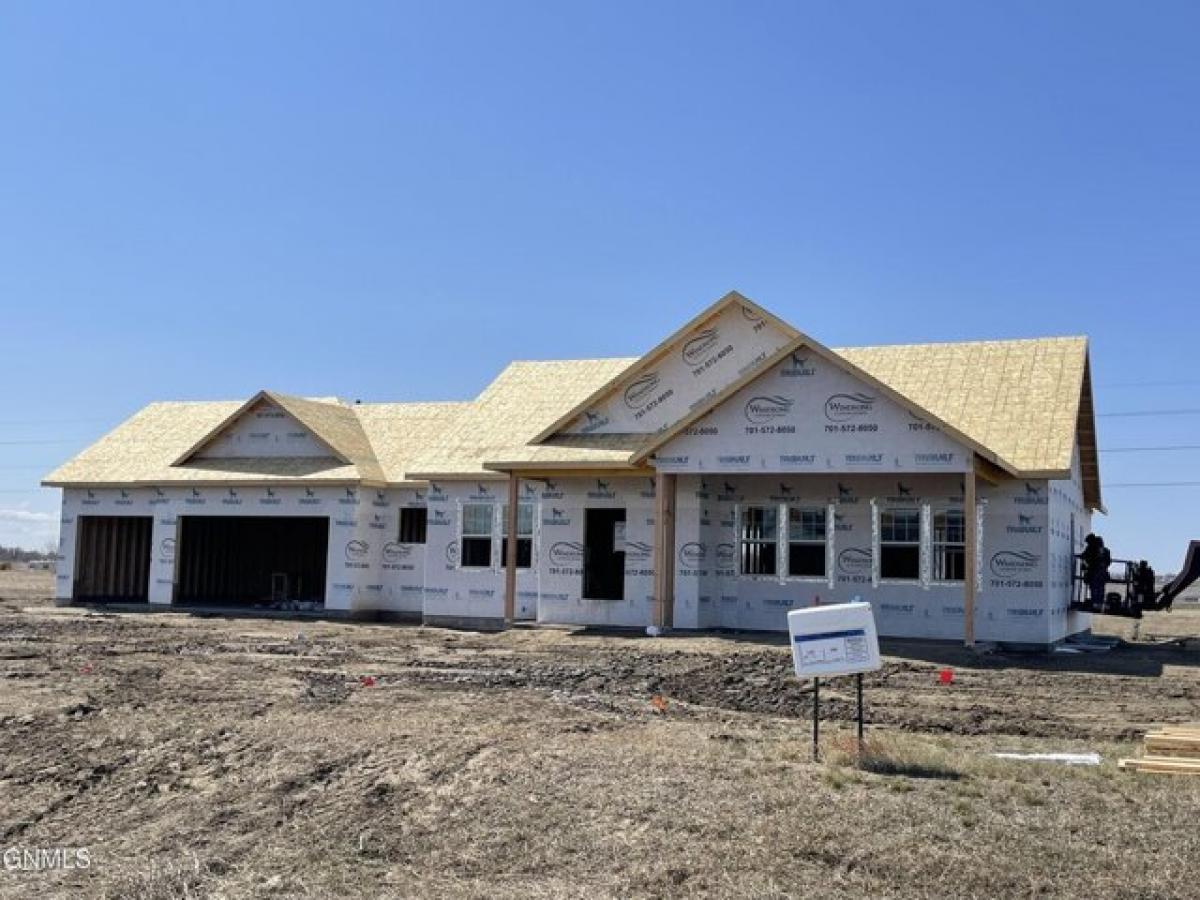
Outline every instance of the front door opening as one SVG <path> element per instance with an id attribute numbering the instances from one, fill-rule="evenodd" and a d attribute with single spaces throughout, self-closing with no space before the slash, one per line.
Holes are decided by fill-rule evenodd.
<path id="1" fill-rule="evenodd" d="M 329 521 L 326 517 L 231 517 L 181 516 L 181 531 L 177 554 L 179 558 L 177 601 L 184 604 L 238 605 L 304 609 L 324 607 Z"/>
<path id="2" fill-rule="evenodd" d="M 585 510 L 583 592 L 584 599 L 624 600 L 624 582 L 625 556 L 623 540 L 618 544 L 618 528 L 623 532 L 626 515 L 625 509 L 602 508 Z"/>

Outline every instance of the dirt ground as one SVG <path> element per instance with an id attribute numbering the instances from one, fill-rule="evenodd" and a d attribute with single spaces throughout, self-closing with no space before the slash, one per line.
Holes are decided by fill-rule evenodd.
<path id="1" fill-rule="evenodd" d="M 633 637 L 564 629 L 525 629 L 486 635 L 394 625 L 201 617 L 179 613 L 121 614 L 52 606 L 49 574 L 0 572 L 0 849 L 87 848 L 90 866 L 55 872 L 0 871 L 0 896 L 179 897 L 578 897 L 1083 897 L 1192 898 L 1200 889 L 1200 778 L 1126 774 L 1115 767 L 1151 723 L 1200 720 L 1200 640 L 1200 612 L 1177 612 L 1146 618 L 1132 643 L 1104 655 L 978 655 L 940 644 L 888 642 L 886 669 L 867 678 L 870 753 L 865 768 L 854 765 L 848 727 L 853 715 L 851 681 L 823 686 L 824 762 L 811 761 L 810 693 L 791 676 L 787 642 L 758 636 Z M 998 761 L 991 752 L 1099 750 L 1101 767 Z M 938 684 L 943 667 L 954 669 L 953 685 Z M 1132 622 L 1107 626 L 1134 639 Z"/>

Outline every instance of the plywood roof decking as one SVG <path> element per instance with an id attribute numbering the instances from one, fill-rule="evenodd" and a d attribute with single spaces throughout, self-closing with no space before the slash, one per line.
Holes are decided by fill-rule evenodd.
<path id="1" fill-rule="evenodd" d="M 1081 337 L 839 348 L 835 352 L 991 451 L 1020 472 L 1061 472 L 1070 470 L 1087 360 L 1087 340 Z"/>
<path id="2" fill-rule="evenodd" d="M 526 446 L 531 439 L 552 424 L 558 417 L 619 375 L 635 361 L 631 357 L 587 360 L 520 361 L 511 363 L 478 397 L 444 435 L 413 460 L 409 469 L 416 477 L 497 476 L 497 472 L 484 468 L 484 462 L 522 450 L 549 458 L 554 454 L 550 447 L 536 451 Z M 564 455 L 581 457 L 579 461 L 602 460 L 612 453 L 603 447 L 595 446 Z M 629 450 L 612 457 L 621 465 L 629 459 Z"/>
<path id="3" fill-rule="evenodd" d="M 147 406 L 49 475 L 44 483 L 119 486 L 142 484 L 253 483 L 301 480 L 307 482 L 358 482 L 361 478 L 358 468 L 335 458 L 288 459 L 284 458 L 200 460 L 181 466 L 172 465 L 181 453 L 194 446 L 222 424 L 244 404 L 240 401 L 217 401 L 213 402 L 156 402 Z"/>
<path id="4" fill-rule="evenodd" d="M 388 483 L 397 484 L 412 480 L 409 473 L 413 459 L 431 447 L 437 446 L 462 415 L 472 407 L 472 401 L 456 402 L 372 403 L 355 405 L 351 408 L 361 421 Z"/>
<path id="5" fill-rule="evenodd" d="M 512 362 L 474 401 L 451 403 L 345 404 L 334 400 L 309 400 L 276 394 L 270 395 L 343 458 L 326 460 L 204 460 L 172 465 L 221 429 L 245 402 L 153 403 L 45 478 L 50 485 L 153 484 L 179 482 L 359 481 L 370 484 L 457 477 L 501 477 L 496 468 L 622 468 L 638 457 L 652 436 L 614 434 L 536 439 L 565 414 L 629 369 L 636 357 L 581 360 Z M 1089 505 L 1100 506 L 1085 338 L 1070 337 L 1017 340 L 843 348 L 833 352 L 995 455 L 1014 471 L 1029 477 L 1067 477 L 1078 433 Z"/>

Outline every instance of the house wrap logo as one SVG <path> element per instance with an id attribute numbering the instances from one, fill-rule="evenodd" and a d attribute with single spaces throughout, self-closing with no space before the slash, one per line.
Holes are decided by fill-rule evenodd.
<path id="1" fill-rule="evenodd" d="M 627 561 L 647 561 L 653 556 L 653 549 L 651 545 L 645 542 L 637 541 L 626 541 L 624 552 Z"/>
<path id="2" fill-rule="evenodd" d="M 837 559 L 837 569 L 842 574 L 850 576 L 857 576 L 869 574 L 872 566 L 872 556 L 870 550 L 862 548 L 847 548 L 839 553 Z"/>
<path id="3" fill-rule="evenodd" d="M 715 557 L 718 565 L 724 567 L 729 567 L 733 565 L 736 553 L 734 544 L 727 542 L 718 543 L 715 549 Z"/>
<path id="4" fill-rule="evenodd" d="M 1025 482 L 1023 492 L 1013 498 L 1013 502 L 1018 505 L 1048 505 L 1048 498 L 1045 493 L 1045 487 Z"/>
<path id="5" fill-rule="evenodd" d="M 1041 556 L 1029 551 L 999 551 L 990 558 L 989 567 L 994 575 L 1000 578 L 1012 578 L 1024 576 L 1038 569 L 1041 561 Z"/>
<path id="6" fill-rule="evenodd" d="M 410 557 L 412 553 L 412 547 L 408 545 L 395 542 L 387 542 L 382 549 L 382 555 L 385 563 L 394 564 Z"/>
<path id="7" fill-rule="evenodd" d="M 585 548 L 582 543 L 573 541 L 562 541 L 554 543 L 550 548 L 549 557 L 552 565 L 560 567 L 569 567 L 581 565 L 583 561 Z"/>
<path id="8" fill-rule="evenodd" d="M 160 558 L 165 561 L 174 559 L 176 550 L 176 538 L 166 537 L 160 543 Z"/>
<path id="9" fill-rule="evenodd" d="M 459 542 L 456 540 L 451 542 L 446 546 L 445 557 L 447 564 L 451 566 L 457 566 L 459 559 Z"/>
<path id="10" fill-rule="evenodd" d="M 684 544 L 680 549 L 678 556 L 680 564 L 685 567 L 693 568 L 702 564 L 707 559 L 707 549 L 706 545 L 700 542 L 690 542 Z"/>
<path id="11" fill-rule="evenodd" d="M 366 559 L 369 553 L 369 543 L 358 539 L 353 539 L 346 544 L 345 549 L 345 556 L 347 561 L 352 562 L 360 562 Z"/>
<path id="12" fill-rule="evenodd" d="M 720 335 L 717 328 L 709 328 L 698 332 L 696 336 L 689 340 L 683 345 L 681 353 L 682 358 L 687 364 L 695 366 L 705 361 L 705 355 L 718 343 Z"/>
<path id="13" fill-rule="evenodd" d="M 741 305 L 742 316 L 749 322 L 758 323 L 763 321 L 762 315 L 746 305 Z"/>
<path id="14" fill-rule="evenodd" d="M 816 374 L 816 369 L 811 365 L 809 357 L 801 355 L 795 351 L 790 354 L 788 361 L 780 368 L 779 373 L 782 377 L 810 377 Z"/>
<path id="15" fill-rule="evenodd" d="M 1013 534 L 1033 534 L 1035 535 L 1043 533 L 1043 526 L 1035 523 L 1034 516 L 1018 513 L 1017 517 L 1018 521 L 1018 525 L 1006 524 L 1006 533 Z"/>
<path id="16" fill-rule="evenodd" d="M 609 424 L 610 419 L 601 413 L 593 411 L 585 411 L 583 414 L 583 420 L 579 428 L 580 433 L 590 433 Z"/>
<path id="17" fill-rule="evenodd" d="M 840 393 L 832 395 L 827 399 L 824 408 L 826 418 L 832 422 L 842 423 L 870 415 L 873 411 L 877 397 L 859 392 L 857 393 Z"/>
<path id="18" fill-rule="evenodd" d="M 640 409 L 648 403 L 661 382 L 661 376 L 656 372 L 651 372 L 640 376 L 627 387 L 624 393 L 624 401 L 627 407 L 634 410 Z"/>
<path id="19" fill-rule="evenodd" d="M 771 396 L 755 396 L 748 400 L 744 408 L 744 416 L 750 424 L 760 425 L 788 416 L 794 404 L 795 400 L 779 395 Z"/>

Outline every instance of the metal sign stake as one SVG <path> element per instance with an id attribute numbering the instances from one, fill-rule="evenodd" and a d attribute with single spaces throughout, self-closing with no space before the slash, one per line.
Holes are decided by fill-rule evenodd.
<path id="1" fill-rule="evenodd" d="M 814 761 L 819 761 L 819 690 L 820 678 L 813 678 L 813 757 Z"/>
<path id="2" fill-rule="evenodd" d="M 863 754 L 864 720 L 863 687 L 863 675 L 861 672 L 856 674 L 857 712 L 857 741 L 858 757 L 861 764 Z"/>

